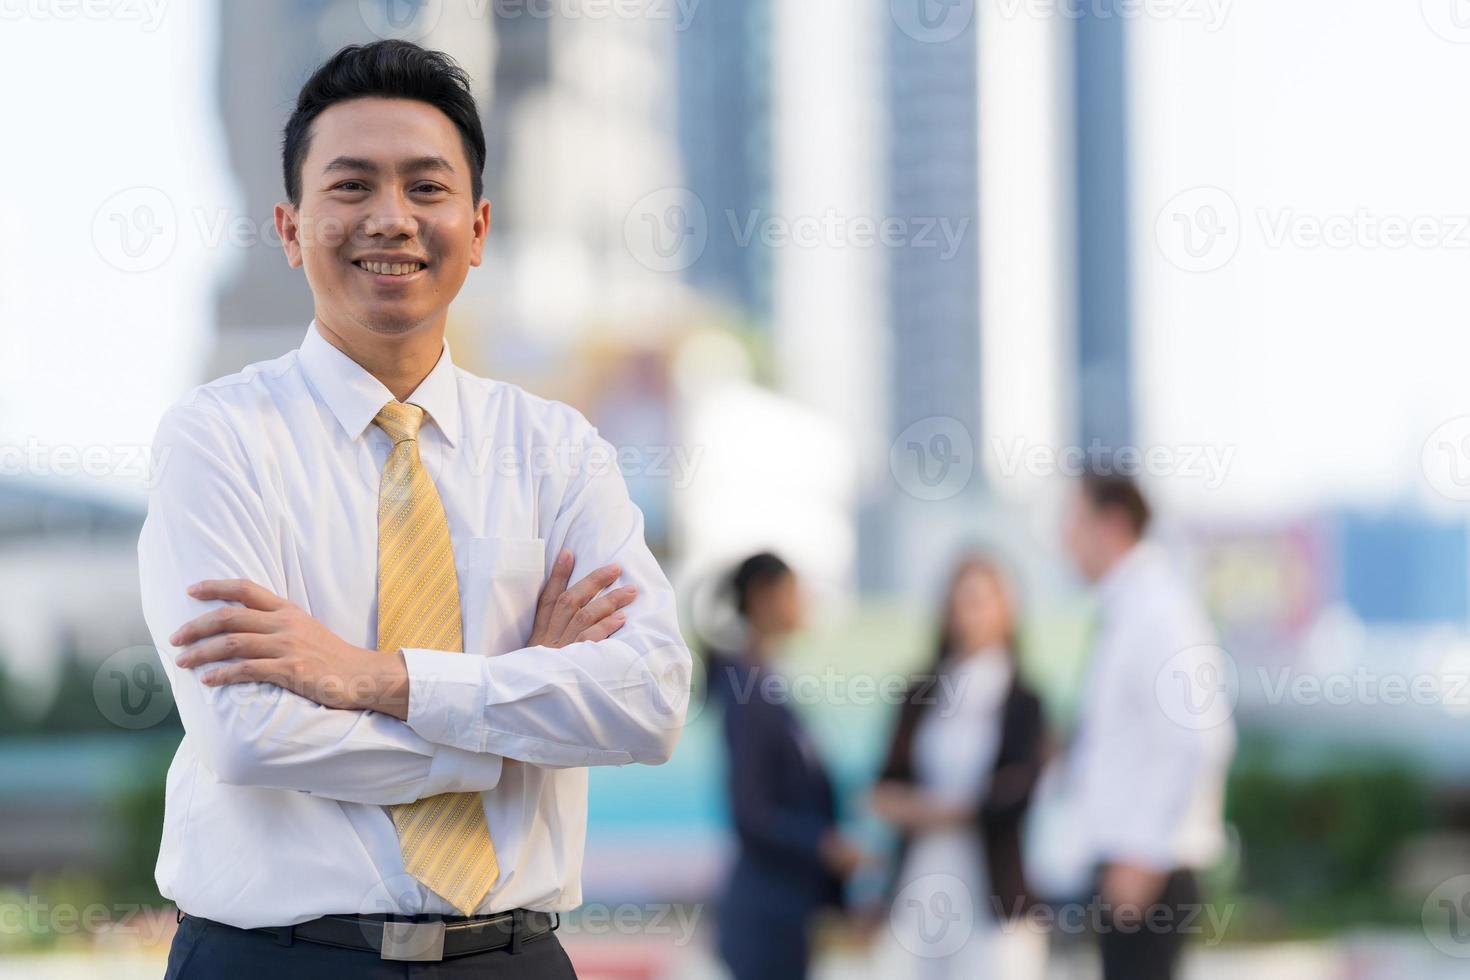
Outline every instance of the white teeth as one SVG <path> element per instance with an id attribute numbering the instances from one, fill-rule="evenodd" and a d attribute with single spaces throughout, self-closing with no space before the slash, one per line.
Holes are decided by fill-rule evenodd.
<path id="1" fill-rule="evenodd" d="M 386 263 L 363 260 L 358 263 L 361 268 L 375 274 L 399 276 L 409 274 L 423 268 L 422 263 Z"/>

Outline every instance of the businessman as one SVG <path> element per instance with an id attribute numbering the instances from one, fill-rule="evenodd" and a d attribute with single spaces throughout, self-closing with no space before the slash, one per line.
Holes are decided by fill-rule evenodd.
<path id="1" fill-rule="evenodd" d="M 579 905 L 589 766 L 665 762 L 682 726 L 691 668 L 669 585 L 644 542 L 642 519 L 596 430 L 575 410 L 457 368 L 444 338 L 446 310 L 482 254 L 491 214 L 481 188 L 486 143 L 466 75 L 446 56 L 401 41 L 343 48 L 306 81 L 283 133 L 285 197 L 274 215 L 290 266 L 305 270 L 315 312 L 298 349 L 194 389 L 164 414 L 153 446 L 167 462 L 152 492 L 139 546 L 143 605 L 186 731 L 169 773 L 157 882 L 183 916 L 169 956 L 168 977 L 574 977 L 555 933 L 559 913 Z"/>
<path id="2" fill-rule="evenodd" d="M 1168 980 L 1175 976 L 1184 942 L 1202 918 L 1197 873 L 1212 866 L 1225 850 L 1224 801 L 1227 774 L 1236 741 L 1229 713 L 1199 711 L 1197 685 L 1223 676 L 1222 653 L 1205 609 L 1159 547 L 1146 538 L 1151 516 L 1148 504 L 1133 480 L 1111 468 L 1083 474 L 1074 496 L 1066 534 L 1068 548 L 1079 571 L 1097 587 L 1099 620 L 1070 761 L 1077 783 L 1083 845 L 1095 868 L 1104 980 Z"/>

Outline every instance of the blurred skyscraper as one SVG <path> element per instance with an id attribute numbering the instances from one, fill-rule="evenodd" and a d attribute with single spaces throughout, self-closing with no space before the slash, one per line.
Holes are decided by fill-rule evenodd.
<path id="1" fill-rule="evenodd" d="M 925 498 L 923 483 L 929 473 L 950 477 L 952 466 L 972 467 L 982 436 L 979 228 L 979 131 L 976 28 L 972 18 L 953 36 L 935 36 L 919 30 L 896 10 L 883 26 L 884 118 L 882 215 L 905 230 L 901 245 L 884 247 L 888 346 L 886 457 L 894 451 L 899 468 L 869 500 L 863 514 L 861 571 L 864 588 L 910 592 L 925 589 L 978 517 L 982 470 L 978 467 L 952 488 Z M 905 472 L 920 479 L 918 486 L 902 477 Z M 941 229 L 949 229 L 953 239 L 948 244 Z"/>
<path id="2" fill-rule="evenodd" d="M 684 273 L 688 283 L 735 307 L 757 325 L 768 326 L 772 316 L 772 256 L 758 239 L 742 246 L 731 228 L 731 215 L 737 224 L 754 213 L 767 211 L 773 203 L 773 115 L 772 12 L 769 0 L 705 3 L 677 35 L 678 140 L 685 165 L 686 185 L 705 206 L 711 231 L 702 256 Z"/>
<path id="3" fill-rule="evenodd" d="M 1112 449 L 1129 445 L 1133 437 L 1131 265 L 1130 211 L 1125 32 L 1132 21 L 1122 10 L 1125 0 L 1101 0 L 1090 7 L 1080 5 L 1074 23 L 1073 101 L 1075 117 L 1077 340 L 1078 434 L 1083 446 L 1096 439 Z"/>
<path id="4" fill-rule="evenodd" d="M 888 251 L 888 305 L 892 342 L 892 422 L 894 435 L 925 418 L 946 417 L 958 420 L 975 440 L 981 435 L 978 224 L 979 208 L 977 45 L 974 24 L 949 40 L 920 40 L 905 31 L 895 19 L 888 32 L 888 77 L 887 216 L 906 222 L 912 241 Z M 952 255 L 935 229 L 941 221 L 962 233 Z M 929 246 L 919 237 L 926 227 L 937 244 Z"/>
<path id="5" fill-rule="evenodd" d="M 294 347 L 311 315 L 310 293 L 301 272 L 289 268 L 273 233 L 273 206 L 284 197 L 280 160 L 280 132 L 306 71 L 323 56 L 326 44 L 314 26 L 332 4 L 332 0 L 302 0 L 298 3 L 219 3 L 218 94 L 221 121 L 234 176 L 241 189 L 245 212 L 230 219 L 245 218 L 253 235 L 240 249 L 234 275 L 223 284 L 216 298 L 218 331 L 217 344 L 204 372 L 208 379 L 233 372 L 249 362 L 278 355 Z"/>

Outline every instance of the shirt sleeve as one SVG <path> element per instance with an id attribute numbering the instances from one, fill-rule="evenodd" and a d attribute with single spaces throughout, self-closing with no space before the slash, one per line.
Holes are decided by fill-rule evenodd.
<path id="1" fill-rule="evenodd" d="M 343 801 L 382 805 L 408 802 L 445 792 L 483 792 L 499 783 L 501 758 L 431 743 L 398 719 L 377 712 L 326 708 L 275 685 L 257 682 L 209 688 L 201 683 L 201 669 L 180 669 L 174 661 L 178 651 L 167 639 L 180 625 L 226 602 L 196 600 L 185 593 L 186 586 L 202 579 L 247 578 L 284 597 L 287 593 L 279 550 L 279 534 L 266 511 L 237 436 L 224 421 L 193 401 L 172 408 L 161 422 L 151 449 L 159 470 L 138 544 L 142 602 L 145 619 L 160 655 L 187 737 L 204 766 L 222 783 L 294 790 Z"/>
<path id="2" fill-rule="evenodd" d="M 465 656 L 451 652 L 404 648 L 410 681 L 408 724 L 424 738 L 475 753 L 488 752 L 546 767 L 664 763 L 670 758 L 685 719 L 692 671 L 691 656 L 678 628 L 674 592 L 645 542 L 643 515 L 629 497 L 613 448 L 589 426 L 579 443 L 578 471 L 569 479 L 548 531 L 549 555 L 569 548 L 576 558 L 571 582 L 610 562 L 621 566 L 619 585 L 634 584 L 640 589 L 620 630 L 607 640 L 574 643 L 559 649 L 537 646 L 491 656 Z"/>

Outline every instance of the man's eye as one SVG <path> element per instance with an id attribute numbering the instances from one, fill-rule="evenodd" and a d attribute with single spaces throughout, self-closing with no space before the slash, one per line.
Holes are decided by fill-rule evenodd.
<path id="1" fill-rule="evenodd" d="M 428 183 L 422 183 L 413 188 L 416 192 L 425 193 L 434 193 L 443 190 L 439 186 Z"/>
<path id="2" fill-rule="evenodd" d="M 334 188 L 335 190 L 356 191 L 365 189 L 365 185 L 358 181 L 352 180 L 340 182 Z"/>

